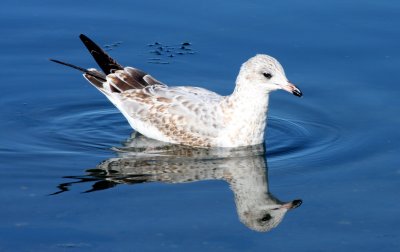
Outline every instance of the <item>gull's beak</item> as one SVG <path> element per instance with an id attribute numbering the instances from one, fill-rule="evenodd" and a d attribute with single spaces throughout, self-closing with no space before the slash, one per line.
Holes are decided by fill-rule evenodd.
<path id="1" fill-rule="evenodd" d="M 282 89 L 295 95 L 296 96 L 300 97 L 302 96 L 302 92 L 294 85 L 289 82 L 286 83 L 288 84 L 280 85 Z"/>
<path id="2" fill-rule="evenodd" d="M 287 203 L 283 205 L 282 204 L 282 208 L 286 208 L 287 210 L 294 209 L 298 207 L 302 204 L 302 200 L 298 199 L 295 200 L 294 200 L 291 202 Z"/>

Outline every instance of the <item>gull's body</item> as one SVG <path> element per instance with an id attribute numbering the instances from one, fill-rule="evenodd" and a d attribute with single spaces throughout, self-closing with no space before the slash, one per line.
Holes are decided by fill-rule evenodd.
<path id="1" fill-rule="evenodd" d="M 52 60 L 84 71 L 85 78 L 105 95 L 122 113 L 135 130 L 148 137 L 161 141 L 199 147 L 234 147 L 261 144 L 264 140 L 264 134 L 267 118 L 269 92 L 278 89 L 284 89 L 300 97 L 302 93 L 293 85 L 289 83 L 281 66 L 277 60 L 267 55 L 257 55 L 243 64 L 238 75 L 234 92 L 228 96 L 221 96 L 216 93 L 202 88 L 185 86 L 175 87 L 169 87 L 143 72 L 134 68 L 121 66 L 89 39 L 82 34 L 80 37 L 99 65 L 104 73 L 94 69 L 84 69 L 58 61 Z"/>

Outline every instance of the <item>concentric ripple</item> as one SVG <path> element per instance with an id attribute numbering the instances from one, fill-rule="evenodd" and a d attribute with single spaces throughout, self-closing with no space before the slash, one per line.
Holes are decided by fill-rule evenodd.
<path id="1" fill-rule="evenodd" d="M 339 130 L 332 126 L 314 122 L 295 120 L 291 120 L 274 117 L 269 119 L 267 131 L 267 137 L 266 141 L 267 151 L 267 157 L 272 160 L 276 160 L 300 157 L 304 158 L 309 155 L 317 153 L 321 159 L 323 151 L 333 145 L 339 138 Z"/>
<path id="2" fill-rule="evenodd" d="M 88 102 L 76 103 L 76 101 L 72 103 L 67 103 L 40 110 L 35 116 L 36 124 L 29 129 L 35 133 L 30 136 L 37 138 L 30 141 L 35 143 L 37 147 L 42 147 L 42 150 L 63 151 L 78 151 L 94 149 L 108 149 L 123 142 L 126 137 L 130 133 L 131 129 L 117 109 L 106 102 Z"/>
<path id="3" fill-rule="evenodd" d="M 68 113 L 56 116 L 52 119 L 51 126 L 54 127 L 54 134 L 59 141 L 72 143 L 74 145 L 79 145 L 83 147 L 91 147 L 108 148 L 123 141 L 130 128 L 123 117 L 118 110 L 113 107 L 106 104 L 99 104 L 96 106 L 77 106 L 72 109 L 69 109 Z"/>

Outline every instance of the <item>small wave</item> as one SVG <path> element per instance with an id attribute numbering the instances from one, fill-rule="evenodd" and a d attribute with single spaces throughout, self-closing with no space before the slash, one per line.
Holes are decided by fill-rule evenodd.
<path id="1" fill-rule="evenodd" d="M 267 131 L 267 138 L 266 142 L 267 146 L 267 157 L 272 160 L 280 160 L 299 157 L 304 158 L 307 156 L 317 153 L 320 157 L 324 150 L 327 149 L 335 143 L 339 138 L 339 129 L 333 126 L 314 122 L 295 120 L 291 120 L 275 117 L 269 119 L 269 125 Z"/>

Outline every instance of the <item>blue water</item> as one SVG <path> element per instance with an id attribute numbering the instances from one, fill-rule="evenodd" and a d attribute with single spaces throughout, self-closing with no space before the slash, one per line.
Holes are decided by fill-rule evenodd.
<path id="1" fill-rule="evenodd" d="M 398 68 L 400 64 L 400 2 L 393 1 L 211 1 L 3 1 L 0 11 L 0 71 L 1 77 L 0 122 L 0 251 L 307 251 L 400 251 L 399 197 L 400 183 L 399 85 Z M 257 53 L 271 54 L 281 62 L 289 79 L 303 90 L 304 97 L 300 99 L 282 91 L 274 92 L 271 97 L 265 153 L 240 152 L 228 157 L 184 150 L 161 149 L 168 157 L 153 156 L 137 158 L 129 156 L 132 131 L 120 113 L 76 71 L 48 62 L 51 57 L 89 68 L 96 65 L 77 38 L 82 32 L 109 49 L 109 53 L 121 63 L 143 69 L 165 83 L 201 86 L 225 95 L 232 91 L 235 78 L 241 63 Z M 217 172 L 240 173 L 239 164 L 250 171 L 244 178 L 252 180 L 251 171 L 268 181 L 261 184 L 275 197 L 285 202 L 300 198 L 304 202 L 299 208 L 289 211 L 280 224 L 269 232 L 256 232 L 240 221 L 232 190 Z M 156 42 L 166 46 L 189 42 L 192 54 L 155 55 L 150 45 Z M 122 169 L 117 162 L 117 170 L 107 170 L 106 163 L 113 160 L 132 163 L 133 171 Z M 178 169 L 182 177 L 173 176 L 170 167 Z M 167 175 L 158 177 L 151 171 Z"/>

